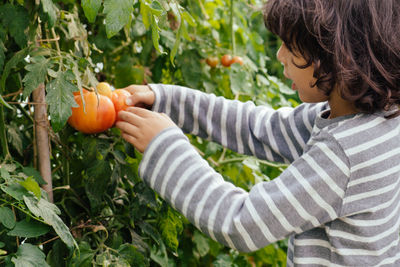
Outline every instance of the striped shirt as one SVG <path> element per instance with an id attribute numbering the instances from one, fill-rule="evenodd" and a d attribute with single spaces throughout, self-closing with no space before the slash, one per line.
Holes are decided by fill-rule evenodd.
<path id="1" fill-rule="evenodd" d="M 156 97 L 152 110 L 168 114 L 181 129 L 174 127 L 166 128 L 154 138 L 146 149 L 139 167 L 139 172 L 144 181 L 192 222 L 200 230 L 221 243 L 240 251 L 254 251 L 289 236 L 287 266 L 400 266 L 399 224 L 400 220 L 400 117 L 385 120 L 383 112 L 370 115 L 357 114 L 328 119 L 329 107 L 327 103 L 302 104 L 295 108 L 281 108 L 276 110 L 263 106 L 256 106 L 252 103 L 226 99 L 179 86 L 155 84 L 150 85 Z M 224 180 L 196 151 L 189 142 L 184 132 L 217 142 L 237 152 L 276 162 L 291 163 L 280 176 L 269 182 L 256 183 L 248 192 Z"/>

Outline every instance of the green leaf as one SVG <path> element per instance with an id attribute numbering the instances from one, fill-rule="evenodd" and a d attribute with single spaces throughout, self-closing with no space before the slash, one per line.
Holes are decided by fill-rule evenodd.
<path id="1" fill-rule="evenodd" d="M 185 27 L 185 24 L 183 23 L 182 22 L 178 31 L 174 45 L 172 50 L 171 51 L 170 56 L 170 60 L 173 66 L 174 66 L 174 59 L 179 47 L 181 40 L 181 38 L 183 27 Z"/>
<path id="2" fill-rule="evenodd" d="M 95 21 L 95 19 L 101 6 L 102 0 L 82 0 L 81 5 L 84 11 L 84 13 L 86 17 L 90 23 L 94 23 Z"/>
<path id="3" fill-rule="evenodd" d="M 48 224 L 52 226 L 55 231 L 60 237 L 63 242 L 70 248 L 77 245 L 68 228 L 57 214 L 60 214 L 60 211 L 57 206 L 53 204 L 42 198 L 38 201 L 36 198 L 24 196 L 23 198 L 28 208 L 35 216 L 40 217 Z"/>
<path id="4" fill-rule="evenodd" d="M 3 191 L 17 200 L 21 201 L 22 199 L 23 201 L 23 197 L 30 194 L 24 187 L 19 184 L 11 184 L 7 185 L 1 185 L 0 187 Z"/>
<path id="5" fill-rule="evenodd" d="M 19 129 L 20 126 L 16 123 L 15 122 L 11 122 L 7 127 L 7 137 L 8 139 L 10 144 L 12 144 L 12 145 L 19 154 L 19 155 L 23 156 L 23 147 L 22 134 Z"/>
<path id="6" fill-rule="evenodd" d="M 138 249 L 134 246 L 130 244 L 122 244 L 118 249 L 119 257 L 120 257 L 126 260 L 130 265 L 131 266 L 147 266 L 149 265 L 148 261 L 144 255 L 138 251 Z"/>
<path id="7" fill-rule="evenodd" d="M 28 176 L 32 176 L 40 186 L 41 185 L 47 184 L 42 177 L 39 171 L 34 168 L 30 167 L 23 167 L 22 171 Z"/>
<path id="8" fill-rule="evenodd" d="M 131 13 L 133 12 L 133 2 L 130 0 L 104 0 L 104 12 L 106 15 L 106 29 L 107 37 L 110 38 L 119 32 L 130 20 Z"/>
<path id="9" fill-rule="evenodd" d="M 166 53 L 161 51 L 159 43 L 160 36 L 159 33 L 159 28 L 156 19 L 154 15 L 152 15 L 151 20 L 152 37 L 153 43 L 154 48 L 160 53 L 162 54 L 166 54 Z"/>
<path id="10" fill-rule="evenodd" d="M 69 71 L 66 72 L 58 72 L 58 76 L 49 83 L 47 84 L 46 89 L 47 92 L 46 101 L 49 106 L 49 111 L 51 118 L 52 125 L 55 132 L 57 132 L 63 128 L 68 119 L 72 115 L 71 107 L 78 107 L 74 99 L 73 92 L 79 90 L 77 86 L 72 83 L 71 81 L 74 77 L 73 73 Z"/>
<path id="11" fill-rule="evenodd" d="M 50 266 L 46 263 L 45 257 L 46 259 L 46 255 L 37 247 L 33 245 L 28 243 L 25 243 L 20 246 L 19 247 L 15 257 L 12 258 L 12 261 L 15 265 L 15 267 L 46 267 Z"/>
<path id="12" fill-rule="evenodd" d="M 233 262 L 230 256 L 225 254 L 222 254 L 217 257 L 217 259 L 213 262 L 213 266 L 216 267 L 229 267 L 233 266 Z"/>
<path id="13" fill-rule="evenodd" d="M 185 10 L 182 14 L 183 19 L 187 21 L 188 22 L 190 26 L 194 27 L 198 25 L 197 24 L 194 18 L 186 11 Z"/>
<path id="14" fill-rule="evenodd" d="M 3 23 L 4 27 L 8 29 L 10 34 L 14 39 L 18 45 L 22 48 L 26 47 L 27 43 L 27 36 L 25 33 L 25 31 L 29 25 L 29 15 L 26 9 L 22 6 L 9 4 L 4 4 L 6 5 L 0 6 L 0 16 Z"/>
<path id="15" fill-rule="evenodd" d="M 172 209 L 173 208 L 168 207 L 166 212 L 162 213 L 160 217 L 161 217 L 159 224 L 159 226 L 161 233 L 163 239 L 166 245 L 171 249 L 176 252 L 179 244 L 178 236 L 180 235 L 183 229 L 183 224 L 179 213 Z"/>
<path id="16" fill-rule="evenodd" d="M 7 207 L 0 207 L 0 223 L 2 223 L 6 228 L 11 229 L 15 226 L 16 221 L 13 213 L 12 210 Z"/>
<path id="17" fill-rule="evenodd" d="M 33 176 L 30 176 L 24 181 L 19 182 L 23 187 L 29 191 L 31 191 L 39 200 L 41 196 L 41 193 L 40 188 L 38 184 L 32 177 Z"/>
<path id="18" fill-rule="evenodd" d="M 97 209 L 100 204 L 105 193 L 107 189 L 110 179 L 112 171 L 109 162 L 102 160 L 97 160 L 87 171 L 88 180 L 85 184 L 85 190 L 90 201 L 90 203 L 93 209 Z"/>
<path id="19" fill-rule="evenodd" d="M 29 221 L 24 220 L 16 223 L 15 227 L 9 232 L 8 231 L 7 235 L 12 236 L 16 236 L 29 238 L 38 237 L 48 233 L 51 228 L 48 226 L 42 223 L 34 221 L 33 220 Z"/>
<path id="20" fill-rule="evenodd" d="M 30 59 L 32 63 L 25 66 L 25 69 L 28 71 L 22 81 L 24 84 L 24 90 L 23 94 L 24 98 L 25 98 L 31 94 L 39 85 L 39 84 L 44 83 L 48 71 L 53 65 L 50 60 L 42 56 L 37 56 Z"/>
<path id="21" fill-rule="evenodd" d="M 26 48 L 21 50 L 14 54 L 14 55 L 6 64 L 4 68 L 4 71 L 1 78 L 1 88 L 0 92 L 2 92 L 6 89 L 5 88 L 6 81 L 10 72 L 12 68 L 16 67 L 18 63 L 22 61 L 29 53 L 30 51 L 30 47 L 28 47 Z M 12 107 L 10 106 L 9 106 L 10 108 Z"/>
<path id="22" fill-rule="evenodd" d="M 208 241 L 208 239 L 202 235 L 199 231 L 195 231 L 194 235 L 193 236 L 193 242 L 195 243 L 196 247 L 196 249 L 201 257 L 203 257 L 210 251 L 210 247 Z"/>
<path id="23" fill-rule="evenodd" d="M 52 28 L 54 25 L 57 18 L 57 13 L 58 9 L 57 8 L 52 1 L 53 0 L 41 0 L 41 2 L 43 10 L 47 15 L 50 28 Z"/>

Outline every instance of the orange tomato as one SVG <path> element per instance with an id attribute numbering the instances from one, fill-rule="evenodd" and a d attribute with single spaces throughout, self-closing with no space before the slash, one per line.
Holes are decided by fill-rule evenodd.
<path id="1" fill-rule="evenodd" d="M 78 96 L 76 95 L 80 96 L 80 91 L 77 91 L 73 92 L 73 95 L 76 96 Z M 83 88 L 82 91 L 83 95 L 84 94 L 91 92 Z"/>
<path id="2" fill-rule="evenodd" d="M 222 56 L 221 59 L 221 64 L 226 67 L 229 67 L 232 63 L 231 64 L 232 59 L 231 55 L 226 54 Z"/>
<path id="3" fill-rule="evenodd" d="M 131 95 L 127 90 L 123 89 L 117 89 L 112 92 L 112 96 L 111 98 L 115 108 L 115 111 L 118 117 L 118 112 L 122 110 L 124 110 L 129 107 L 129 106 L 125 104 L 125 100 Z"/>
<path id="4" fill-rule="evenodd" d="M 110 98 L 111 100 L 112 96 L 112 91 L 110 85 L 106 82 L 101 82 L 97 84 L 96 88 L 99 94 L 101 94 Z"/>
<path id="5" fill-rule="evenodd" d="M 218 65 L 219 61 L 218 57 L 209 57 L 206 59 L 206 63 L 212 68 L 214 68 Z"/>
<path id="6" fill-rule="evenodd" d="M 239 56 L 234 56 L 231 61 L 231 64 L 238 63 L 241 65 L 243 65 L 243 59 Z"/>
<path id="7" fill-rule="evenodd" d="M 92 134 L 102 132 L 108 129 L 114 125 L 116 117 L 115 109 L 111 99 L 107 97 L 100 94 L 96 95 L 96 92 L 88 92 L 83 94 L 83 98 L 85 102 L 85 112 L 83 106 L 82 99 L 81 95 L 77 94 L 74 98 L 77 103 L 80 107 L 72 108 L 72 114 L 68 120 L 68 123 L 75 129 L 81 132 L 88 134 Z"/>

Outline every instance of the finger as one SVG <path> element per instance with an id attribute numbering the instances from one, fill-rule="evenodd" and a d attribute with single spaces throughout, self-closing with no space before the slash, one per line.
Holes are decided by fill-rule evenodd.
<path id="1" fill-rule="evenodd" d="M 131 112 L 127 110 L 125 111 L 123 110 L 118 113 L 118 119 L 124 121 L 125 121 L 131 124 L 139 126 L 143 120 L 144 119 L 140 116 L 139 116 L 133 112 Z M 128 109 L 130 109 L 129 107 Z"/>
<path id="2" fill-rule="evenodd" d="M 142 108 L 138 107 L 130 107 L 126 109 L 126 111 L 130 112 L 140 117 L 145 118 L 150 116 L 154 114 L 155 112 Z"/>
<path id="3" fill-rule="evenodd" d="M 150 86 L 144 85 L 131 85 L 129 86 L 122 89 L 124 89 L 131 93 L 132 94 L 138 92 L 142 92 L 150 90 L 149 87 Z"/>
<path id="4" fill-rule="evenodd" d="M 136 143 L 138 143 L 138 139 L 133 136 L 123 132 L 121 136 L 122 136 L 123 139 L 131 144 L 135 147 L 139 144 Z"/>
<path id="5" fill-rule="evenodd" d="M 132 92 L 131 95 L 126 100 L 126 104 L 130 106 L 152 106 L 154 102 L 155 98 L 155 96 L 153 92 L 152 91 L 140 92 L 142 91 Z"/>
<path id="6" fill-rule="evenodd" d="M 135 137 L 136 138 L 138 137 L 139 129 L 138 127 L 132 124 L 128 123 L 124 121 L 118 121 L 115 126 L 121 130 L 123 132 Z"/>

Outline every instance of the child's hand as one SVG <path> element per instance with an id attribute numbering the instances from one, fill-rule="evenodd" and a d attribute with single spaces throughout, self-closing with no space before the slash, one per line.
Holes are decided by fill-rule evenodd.
<path id="1" fill-rule="evenodd" d="M 151 111 L 141 108 L 135 107 L 131 107 L 124 111 L 120 111 L 118 114 L 120 121 L 116 122 L 116 127 L 122 131 L 122 136 L 125 140 L 133 145 L 137 149 L 141 152 L 144 152 L 151 140 L 159 133 L 163 130 L 170 127 L 176 126 L 174 122 L 165 114 Z"/>
<path id="2" fill-rule="evenodd" d="M 131 93 L 131 96 L 126 99 L 126 104 L 130 106 L 142 107 L 144 108 L 151 109 L 155 99 L 155 95 L 153 91 L 146 85 L 131 85 L 129 86 L 122 89 L 124 89 Z"/>

